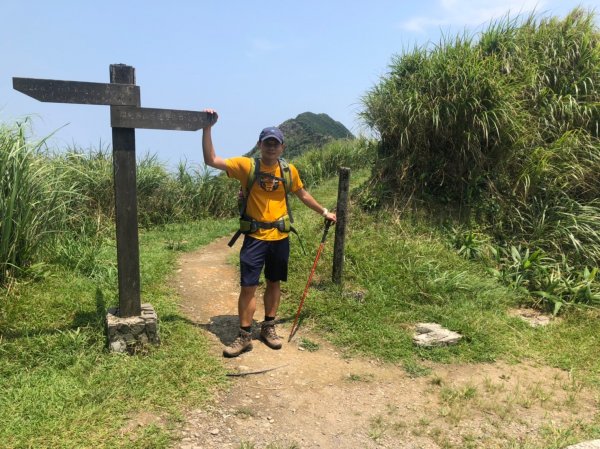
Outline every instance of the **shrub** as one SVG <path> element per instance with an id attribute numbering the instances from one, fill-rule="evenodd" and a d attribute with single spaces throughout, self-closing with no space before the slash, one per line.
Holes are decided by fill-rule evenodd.
<path id="1" fill-rule="evenodd" d="M 340 167 L 359 168 L 368 167 L 372 166 L 376 151 L 375 142 L 362 138 L 356 139 L 341 139 L 330 142 L 326 144 L 320 149 L 316 149 L 306 152 L 292 162 L 297 167 L 303 182 L 307 187 L 313 186 L 326 179 L 337 175 Z"/>
<path id="2" fill-rule="evenodd" d="M 490 25 L 478 35 L 446 38 L 436 46 L 417 48 L 393 59 L 389 73 L 363 99 L 365 107 L 362 117 L 381 137 L 375 170 L 361 202 L 368 207 L 405 203 L 420 204 L 439 217 L 442 209 L 448 209 L 465 224 L 477 224 L 502 244 L 518 244 L 541 249 L 557 260 L 564 254 L 578 269 L 600 261 L 600 205 L 598 201 L 600 161 L 600 35 L 592 13 L 577 8 L 563 19 L 547 18 L 503 19 Z"/>

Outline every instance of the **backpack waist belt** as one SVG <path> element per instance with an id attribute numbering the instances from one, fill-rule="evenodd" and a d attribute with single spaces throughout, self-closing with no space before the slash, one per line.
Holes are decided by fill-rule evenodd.
<path id="1" fill-rule="evenodd" d="M 239 221 L 240 225 L 238 230 L 229 242 L 228 246 L 232 247 L 241 234 L 251 234 L 256 232 L 260 229 L 271 229 L 275 228 L 284 233 L 292 232 L 297 234 L 296 230 L 291 226 L 291 222 L 288 214 L 275 221 L 269 222 L 263 222 L 255 220 L 249 217 L 242 217 Z"/>

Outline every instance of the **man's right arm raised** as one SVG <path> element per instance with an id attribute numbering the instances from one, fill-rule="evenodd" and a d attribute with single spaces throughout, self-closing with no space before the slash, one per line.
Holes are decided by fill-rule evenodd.
<path id="1" fill-rule="evenodd" d="M 218 118 L 217 112 L 211 109 L 207 109 L 203 111 L 213 115 L 214 119 L 210 121 L 211 124 L 203 128 L 202 145 L 204 162 L 208 166 L 222 170 L 226 170 L 226 163 L 224 159 L 216 155 L 214 147 L 212 140 L 211 131 L 212 126 L 215 124 Z"/>

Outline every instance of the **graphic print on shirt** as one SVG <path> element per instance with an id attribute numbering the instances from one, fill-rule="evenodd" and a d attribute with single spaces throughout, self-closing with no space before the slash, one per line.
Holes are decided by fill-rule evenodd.
<path id="1" fill-rule="evenodd" d="M 275 177 L 271 175 L 260 173 L 259 184 L 262 189 L 268 192 L 274 191 L 278 189 L 280 183 L 279 178 Z"/>

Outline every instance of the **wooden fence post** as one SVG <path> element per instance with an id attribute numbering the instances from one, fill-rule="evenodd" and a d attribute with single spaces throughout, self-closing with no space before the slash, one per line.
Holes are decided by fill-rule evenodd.
<path id="1" fill-rule="evenodd" d="M 337 219 L 334 246 L 334 254 L 332 276 L 332 281 L 341 286 L 342 282 L 344 259 L 344 250 L 346 229 L 348 213 L 348 198 L 350 175 L 350 169 L 345 167 L 340 167 L 339 172 L 338 197 L 336 213 Z"/>

